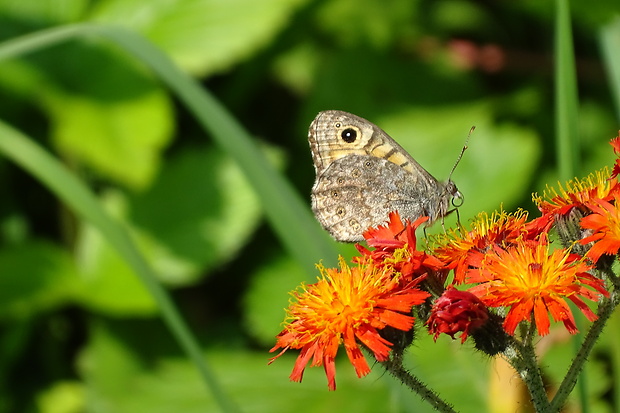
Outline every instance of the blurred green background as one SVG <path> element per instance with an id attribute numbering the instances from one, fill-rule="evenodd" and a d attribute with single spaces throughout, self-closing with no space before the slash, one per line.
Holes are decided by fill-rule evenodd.
<path id="1" fill-rule="evenodd" d="M 466 197 L 460 215 L 463 222 L 480 212 L 521 207 L 532 211 L 531 194 L 557 182 L 553 48 L 555 2 L 535 0 L 512 2 L 448 0 L 228 0 L 0 0 L 0 42 L 48 28 L 84 22 L 124 27 L 145 36 L 228 109 L 303 200 L 307 216 L 314 171 L 307 142 L 307 126 L 319 110 L 338 109 L 353 112 L 381 126 L 437 178 L 446 179 L 472 125 L 477 127 L 453 178 Z M 173 92 L 141 62 L 113 42 L 97 36 L 84 36 L 15 58 L 0 60 L 0 119 L 46 148 L 95 192 L 107 211 L 127 227 L 199 342 L 226 395 L 244 412 L 428 412 L 433 411 L 376 368 L 370 377 L 358 380 L 344 357 L 338 365 L 338 391 L 328 393 L 322 368 L 308 370 L 301 385 L 287 381 L 297 354 L 287 354 L 270 366 L 266 365 L 292 289 L 316 276 L 297 260 L 265 219 L 271 204 L 262 201 L 233 156 L 214 142 Z M 103 237 L 28 173 L 2 156 L 0 168 L 0 412 L 215 412 L 221 409 L 158 315 L 157 303 L 133 271 Z M 620 115 L 618 104 L 620 69 L 605 44 L 620 45 L 620 6 L 617 0 L 571 3 L 579 98 L 579 177 L 614 162 L 609 140 L 618 134 Z M 409 353 L 411 368 L 463 412 L 497 411 L 496 367 L 493 361 L 443 337 L 436 344 L 421 330 L 419 339 Z M 612 341 L 619 328 L 615 318 L 588 366 L 586 391 L 591 411 L 615 411 L 618 378 L 609 363 L 620 358 Z M 574 351 L 565 337 L 556 340 L 542 361 L 551 387 L 562 374 Z M 308 261 L 334 263 L 336 256 L 318 256 L 301 223 L 286 232 L 308 246 Z M 349 257 L 354 249 L 323 240 L 319 241 Z"/>

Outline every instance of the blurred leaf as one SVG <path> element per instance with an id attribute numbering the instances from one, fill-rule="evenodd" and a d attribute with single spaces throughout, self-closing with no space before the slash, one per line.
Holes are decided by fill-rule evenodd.
<path id="1" fill-rule="evenodd" d="M 76 241 L 76 255 L 81 281 L 79 292 L 77 299 L 84 306 L 94 310 L 119 316 L 152 315 L 157 312 L 157 304 L 148 290 L 127 262 L 101 233 L 98 229 L 87 223 L 83 223 Z M 123 217 L 126 213 L 125 201 L 119 193 L 109 193 L 101 199 L 106 205 L 111 214 L 119 218 Z M 141 251 L 148 257 L 145 239 L 134 233 L 136 241 L 141 247 Z"/>
<path id="2" fill-rule="evenodd" d="M 387 0 L 380 2 L 369 0 L 359 0 L 354 2 L 347 0 L 335 0 L 327 2 L 323 2 L 322 7 L 318 10 L 317 17 L 320 26 L 340 43 L 343 47 L 358 47 L 362 45 L 369 45 L 375 48 L 385 49 L 404 33 L 410 34 L 414 27 L 412 23 L 417 12 L 417 1 L 405 0 Z"/>
<path id="3" fill-rule="evenodd" d="M 259 197 L 267 218 L 283 243 L 309 273 L 314 271 L 314 262 L 321 257 L 334 256 L 334 241 L 328 241 L 328 235 L 320 229 L 316 220 L 312 217 L 306 202 L 302 200 L 292 184 L 273 168 L 257 143 L 214 95 L 201 89 L 198 84 L 178 69 L 165 55 L 142 38 L 130 32 L 107 27 L 101 28 L 88 28 L 116 42 L 153 69 L 162 80 L 171 87 L 200 123 L 203 128 L 211 133 L 214 140 L 232 157 L 242 170 Z"/>
<path id="4" fill-rule="evenodd" d="M 4 392 L 11 392 L 8 388 L 11 381 L 11 373 L 20 359 L 27 350 L 32 331 L 35 323 L 28 320 L 19 319 L 8 322 L 3 319 L 2 328 L 2 340 L 0 340 L 0 412 L 10 411 L 6 408 L 5 404 L 10 404 L 9 398 Z"/>
<path id="5" fill-rule="evenodd" d="M 53 119 L 53 138 L 62 152 L 93 168 L 103 175 L 134 188 L 143 188 L 149 184 L 157 171 L 159 164 L 159 155 L 170 139 L 172 115 L 167 96 L 160 91 L 153 90 L 149 93 L 125 100 L 102 102 L 87 96 L 68 95 L 61 92 L 47 95 L 46 105 Z"/>
<path id="6" fill-rule="evenodd" d="M 375 122 L 379 115 L 400 111 L 404 107 L 416 106 L 430 108 L 469 102 L 482 98 L 481 86 L 476 78 L 446 67 L 445 63 L 428 64 L 413 60 L 398 59 L 394 56 L 374 53 L 367 49 L 346 49 L 337 53 L 321 56 L 319 68 L 316 73 L 310 96 L 304 101 L 305 111 L 311 120 L 319 110 L 336 109 L 351 112 Z M 359 61 L 363 62 L 363 70 L 360 70 Z"/>
<path id="7" fill-rule="evenodd" d="M 179 65 L 192 73 L 203 75 L 223 70 L 238 62 L 247 58 L 263 47 L 284 27 L 291 15 L 305 0 L 229 0 L 224 2 L 217 0 L 161 0 L 145 2 L 141 0 L 102 0 L 93 8 L 92 21 L 124 25 L 139 31 L 159 46 Z"/>
<path id="8" fill-rule="evenodd" d="M 0 16 L 7 16 L 16 19 L 24 20 L 33 23 L 43 23 L 52 24 L 67 23 L 76 21 L 82 16 L 91 2 L 87 0 L 21 0 L 17 1 L 9 0 L 0 0 Z"/>
<path id="9" fill-rule="evenodd" d="M 481 4 L 460 0 L 448 0 L 440 2 L 433 2 L 431 10 L 431 18 L 434 25 L 437 25 L 440 31 L 449 33 L 454 32 L 458 33 L 475 32 L 486 29 L 491 32 L 495 28 L 496 20 L 485 10 Z"/>
<path id="10" fill-rule="evenodd" d="M 147 187 L 160 165 L 160 154 L 172 138 L 173 126 L 173 111 L 168 94 L 133 61 L 113 47 L 99 42 L 76 42 L 61 45 L 53 49 L 30 56 L 18 61 L 10 61 L 0 69 L 0 82 L 8 84 L 9 90 L 43 110 L 51 123 L 51 139 L 60 152 L 73 163 L 94 170 L 103 176 L 135 189 Z"/>
<path id="11" fill-rule="evenodd" d="M 170 160 L 151 189 L 143 194 L 135 195 L 130 202 L 118 192 L 108 191 L 104 200 L 112 214 L 121 220 L 127 220 L 129 214 L 133 217 L 133 235 L 141 250 L 158 274 L 161 281 L 174 285 L 186 285 L 194 282 L 213 268 L 219 267 L 235 255 L 252 234 L 259 221 L 260 206 L 254 193 L 235 163 L 216 149 L 196 149 L 182 152 Z M 78 260 L 84 286 L 81 299 L 85 306 L 104 312 L 123 316 L 153 314 L 156 309 L 154 301 L 127 263 L 92 226 L 85 225 L 77 242 Z"/>
<path id="12" fill-rule="evenodd" d="M 281 55 L 274 61 L 273 67 L 273 71 L 276 77 L 284 84 L 295 92 L 302 96 L 306 95 L 309 91 L 312 85 L 315 74 L 321 58 L 319 50 L 310 43 L 306 43 L 292 48 Z"/>
<path id="13" fill-rule="evenodd" d="M 66 251 L 52 244 L 41 241 L 32 241 L 19 245 L 0 249 L 0 314 L 2 318 L 25 318 L 68 302 L 72 297 L 74 290 L 76 278 L 76 271 L 71 258 Z"/>
<path id="14" fill-rule="evenodd" d="M 237 254 L 241 247 L 245 245 L 257 226 L 261 208 L 258 198 L 237 164 L 220 150 L 213 148 L 194 148 L 182 152 L 171 158 L 152 187 L 147 191 L 133 197 L 131 212 L 134 222 L 143 230 L 158 240 L 162 254 L 153 255 L 154 264 L 166 282 L 177 284 L 187 284 L 212 269 L 221 266 Z M 271 149 L 268 154 L 278 164 L 282 164 L 281 156 Z"/>
<path id="15" fill-rule="evenodd" d="M 244 298 L 244 321 L 247 331 L 264 346 L 273 346 L 275 342 L 275 336 L 282 330 L 282 323 L 285 318 L 285 310 L 291 297 L 288 293 L 294 290 L 303 282 L 314 283 L 316 279 L 307 280 L 308 276 L 296 262 L 288 257 L 281 256 L 271 260 L 260 268 L 253 276 L 248 290 Z"/>
<path id="16" fill-rule="evenodd" d="M 220 411 L 211 399 L 204 393 L 197 375 L 191 365 L 185 359 L 154 353 L 148 361 L 143 358 L 145 343 L 137 334 L 147 334 L 141 330 L 119 335 L 117 331 L 99 323 L 91 331 L 89 344 L 81 356 L 79 365 L 87 387 L 87 411 L 95 413 L 117 413 L 132 412 L 167 413 L 172 411 L 193 412 L 216 412 Z M 211 348 L 206 351 L 229 394 L 241 404 L 240 408 L 244 413 L 281 412 L 315 413 L 340 411 L 364 413 L 401 411 L 395 402 L 386 403 L 390 396 L 385 386 L 381 368 L 376 366 L 372 374 L 362 379 L 357 378 L 349 361 L 344 356 L 337 360 L 338 379 L 338 391 L 330 393 L 327 389 L 325 374 L 322 368 L 309 368 L 304 377 L 303 383 L 291 383 L 288 377 L 293 367 L 294 357 L 287 354 L 268 367 L 267 362 L 272 355 L 266 352 L 252 352 L 229 348 Z M 147 347 L 152 351 L 156 343 Z M 130 343 L 136 344 L 135 349 Z"/>
<path id="17" fill-rule="evenodd" d="M 559 326 L 551 331 L 550 335 L 542 338 L 537 345 L 537 352 L 541 354 L 539 363 L 547 380 L 548 389 L 555 391 L 566 373 L 575 353 L 575 346 L 572 340 L 576 337 L 567 333 L 563 326 Z M 592 412 L 610 412 L 600 402 L 605 399 L 604 394 L 610 391 L 612 381 L 606 372 L 610 367 L 608 359 L 599 357 L 604 346 L 610 344 L 610 338 L 614 344 L 618 333 L 610 328 L 615 323 L 611 320 L 601 337 L 590 359 L 585 365 L 583 376 L 588 382 L 587 391 L 587 403 Z M 575 402 L 578 395 L 575 390 L 569 400 Z M 584 328 L 589 326 L 589 322 L 584 320 L 586 324 Z M 584 338 L 582 334 L 580 340 Z"/>
<path id="18" fill-rule="evenodd" d="M 173 112 L 168 96 L 161 88 L 123 55 L 109 46 L 77 43 L 64 45 L 56 49 L 53 55 L 44 53 L 33 58 L 32 63 L 48 77 L 48 82 L 38 88 L 40 103 L 51 119 L 51 136 L 55 144 L 63 154 L 73 160 L 90 167 L 106 177 L 135 188 L 142 188 L 148 185 L 159 167 L 159 155 L 171 140 L 173 125 Z M 57 59 L 61 59 L 64 63 L 58 66 Z"/>
<path id="19" fill-rule="evenodd" d="M 37 404 L 39 413 L 80 413 L 84 411 L 84 407 L 85 401 L 83 384 L 77 381 L 62 381 L 56 383 L 51 387 L 37 397 Z"/>
<path id="20" fill-rule="evenodd" d="M 419 329 L 417 338 L 410 350 L 406 355 L 411 371 L 432 388 L 436 390 L 447 402 L 452 403 L 460 413 L 477 413 L 487 411 L 488 383 L 489 367 L 492 361 L 482 353 L 473 351 L 468 341 L 462 346 L 458 340 L 452 340 L 444 334 L 435 342 L 425 329 Z M 416 395 L 410 393 L 405 390 L 408 399 L 402 403 L 409 406 L 412 412 L 431 412 L 436 411 L 426 403 L 421 401 Z"/>

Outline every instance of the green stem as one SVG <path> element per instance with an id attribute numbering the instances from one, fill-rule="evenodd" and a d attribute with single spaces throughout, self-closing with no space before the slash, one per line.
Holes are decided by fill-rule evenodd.
<path id="1" fill-rule="evenodd" d="M 566 375 L 550 405 L 548 412 L 558 412 L 575 386 L 580 373 L 595 343 L 602 332 L 607 321 L 620 302 L 620 293 L 615 289 L 611 294 L 610 298 L 604 298 L 599 306 L 598 318 L 592 325 L 586 336 L 580 349 L 572 362 Z"/>
<path id="2" fill-rule="evenodd" d="M 402 363 L 402 357 L 394 356 L 387 361 L 381 363 L 388 372 L 421 397 L 425 401 L 432 405 L 437 411 L 445 413 L 458 413 L 452 406 L 443 400 L 440 396 L 404 367 Z"/>
<path id="3" fill-rule="evenodd" d="M 530 322 L 530 328 L 523 332 L 524 341 L 522 345 L 518 345 L 516 340 L 504 353 L 509 362 L 518 373 L 528 389 L 532 403 L 536 412 L 547 412 L 549 407 L 549 402 L 542 378 L 542 374 L 539 367 L 533 344 L 533 337 L 535 333 L 535 324 Z"/>
<path id="4" fill-rule="evenodd" d="M 573 178 L 579 169 L 579 152 L 580 144 L 578 134 L 578 105 L 577 80 L 573 47 L 569 4 L 568 0 L 556 0 L 556 23 L 555 46 L 555 84 L 556 142 L 560 176 L 564 181 Z"/>

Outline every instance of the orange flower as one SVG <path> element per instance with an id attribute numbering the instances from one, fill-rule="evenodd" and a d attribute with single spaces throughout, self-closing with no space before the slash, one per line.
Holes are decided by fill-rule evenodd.
<path id="1" fill-rule="evenodd" d="M 403 223 L 398 212 L 394 211 L 389 214 L 389 222 L 385 225 L 369 229 L 363 234 L 369 246 L 375 249 L 370 250 L 358 244 L 356 246 L 359 252 L 363 255 L 362 259 L 371 258 L 377 266 L 390 265 L 396 272 L 400 273 L 405 281 L 430 273 L 442 278 L 441 272 L 445 266 L 444 262 L 435 257 L 417 249 L 416 229 L 423 223 L 427 221 L 429 217 L 421 217 L 411 224 L 408 220 Z"/>
<path id="2" fill-rule="evenodd" d="M 565 189 L 560 183 L 557 190 L 548 186 L 542 196 L 535 194 L 533 199 L 539 209 L 543 214 L 558 215 L 566 215 L 574 208 L 578 208 L 587 211 L 587 204 L 594 199 L 611 199 L 614 193 L 618 193 L 620 189 L 616 178 L 610 179 L 610 174 L 608 168 L 604 168 L 596 172 L 581 180 L 577 179 L 573 179 L 567 183 Z"/>
<path id="3" fill-rule="evenodd" d="M 277 337 L 277 342 L 270 352 L 282 348 L 281 352 L 270 360 L 270 364 L 288 349 L 301 349 L 290 378 L 294 381 L 300 382 L 307 363 L 311 361 L 311 366 L 323 365 L 327 376 L 329 390 L 335 390 L 335 358 L 340 345 L 344 345 L 345 350 L 359 377 L 363 377 L 371 371 L 360 348 L 360 343 L 366 347 L 374 356 L 376 360 L 382 362 L 388 359 L 392 343 L 381 336 L 380 331 L 388 326 L 406 332 L 413 327 L 414 319 L 411 313 L 412 307 L 423 302 L 430 295 L 416 287 L 421 278 L 404 286 L 391 267 L 377 267 L 371 259 L 350 268 L 341 257 L 339 269 L 327 269 L 319 264 L 321 275 L 315 284 L 302 287 L 302 291 L 293 293 L 296 300 L 288 308 L 288 323 Z"/>
<path id="4" fill-rule="evenodd" d="M 577 330 L 571 310 L 566 301 L 571 300 L 591 322 L 598 318 L 583 301 L 580 297 L 596 301 L 600 294 L 608 296 L 608 292 L 604 288 L 603 281 L 587 273 L 593 267 L 586 263 L 584 259 L 563 249 L 558 249 L 550 253 L 549 246 L 546 242 L 535 243 L 522 241 L 506 249 L 496 247 L 485 255 L 480 254 L 481 265 L 479 269 L 468 273 L 468 282 L 481 283 L 467 290 L 477 296 L 487 305 L 493 307 L 505 307 L 509 309 L 504 322 L 504 328 L 508 334 L 513 335 L 518 324 L 522 321 L 534 321 L 540 336 L 548 334 L 550 323 L 548 312 L 556 321 L 562 321 L 569 332 L 573 335 Z M 591 287 L 594 291 L 585 286 Z"/>
<path id="5" fill-rule="evenodd" d="M 612 203 L 604 200 L 596 200 L 589 204 L 589 206 L 593 213 L 585 217 L 581 221 L 581 226 L 586 229 L 594 230 L 593 234 L 581 240 L 580 243 L 585 245 L 591 242 L 596 242 L 586 254 L 586 256 L 596 263 L 603 254 L 616 255 L 620 249 L 620 212 L 618 208 L 620 204 L 620 195 L 615 194 Z"/>
<path id="6" fill-rule="evenodd" d="M 448 268 L 454 269 L 456 284 L 464 281 L 466 272 L 471 264 L 470 260 L 472 252 L 483 252 L 497 245 L 504 247 L 511 245 L 521 238 L 534 238 L 539 232 L 529 230 L 526 221 L 528 215 L 526 211 L 520 210 L 513 214 L 502 211 L 496 211 L 489 216 L 486 212 L 480 213 L 471 223 L 471 231 L 465 233 L 460 231 L 452 231 L 443 236 L 436 238 L 439 246 L 434 249 L 438 258 L 448 263 Z"/>

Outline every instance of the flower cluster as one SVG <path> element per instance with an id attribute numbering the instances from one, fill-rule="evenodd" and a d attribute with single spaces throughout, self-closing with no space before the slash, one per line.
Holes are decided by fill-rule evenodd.
<path id="1" fill-rule="evenodd" d="M 551 321 L 561 322 L 571 334 L 578 332 L 569 301 L 592 322 L 598 317 L 584 299 L 595 303 L 602 297 L 609 297 L 604 278 L 598 275 L 602 258 L 616 256 L 620 250 L 620 187 L 617 177 L 620 173 L 620 135 L 610 142 L 618 158 L 612 170 L 604 169 L 580 180 L 575 179 L 556 189 L 548 188 L 541 196 L 535 195 L 533 199 L 542 215 L 530 220 L 526 211 L 483 213 L 474 218 L 468 231 L 462 227 L 434 237 L 431 250 L 418 250 L 416 230 L 427 218 L 403 222 L 397 211 L 390 214 L 386 225 L 368 229 L 363 235 L 368 246 L 356 245 L 360 254 L 350 266 L 341 258 L 339 268 L 329 269 L 318 265 L 321 275 L 317 282 L 293 293 L 294 299 L 287 311 L 288 321 L 271 351 L 282 350 L 271 362 L 290 349 L 299 349 L 300 353 L 290 378 L 300 382 L 306 365 L 324 366 L 330 389 L 335 389 L 335 359 L 338 349 L 342 345 L 358 376 L 362 377 L 371 371 L 361 349 L 366 349 L 379 362 L 386 362 L 399 347 L 388 331 L 408 332 L 413 329 L 416 315 L 436 340 L 442 333 L 454 338 L 459 333 L 461 342 L 473 335 L 477 348 L 490 354 L 503 351 L 503 345 L 492 338 L 484 344 L 484 330 L 489 337 L 514 336 L 522 323 L 541 336 L 549 333 Z M 561 245 L 555 245 L 553 234 L 557 234 Z"/>
<path id="2" fill-rule="evenodd" d="M 382 336 L 382 329 L 391 328 L 405 332 L 411 330 L 414 324 L 414 318 L 411 312 L 412 307 L 423 303 L 430 295 L 418 287 L 426 276 L 424 268 L 430 268 L 438 263 L 423 252 L 415 251 L 415 225 L 403 225 L 397 214 L 392 214 L 388 225 L 366 233 L 367 239 L 379 247 L 373 252 L 363 249 L 364 253 L 352 267 L 341 258 L 339 268 L 331 269 L 318 265 L 321 276 L 315 284 L 302 286 L 302 290 L 292 294 L 295 300 L 288 309 L 288 323 L 285 328 L 277 337 L 276 345 L 270 351 L 282 350 L 271 362 L 290 349 L 301 349 L 290 378 L 294 381 L 301 381 L 305 367 L 310 361 L 312 366 L 324 366 L 330 391 L 335 389 L 335 359 L 338 349 L 342 345 L 358 376 L 362 377 L 369 373 L 370 369 L 360 349 L 360 343 L 380 362 L 387 360 L 393 343 Z"/>

